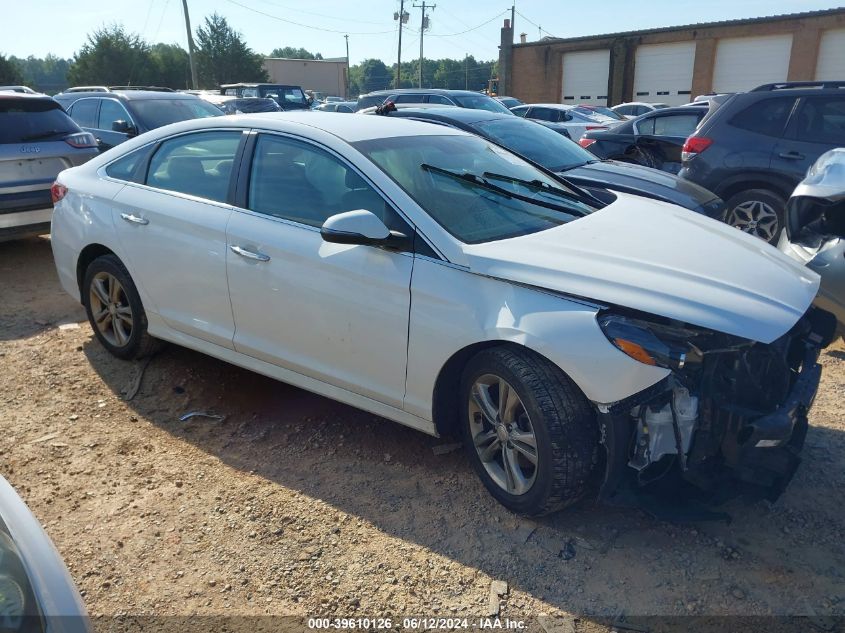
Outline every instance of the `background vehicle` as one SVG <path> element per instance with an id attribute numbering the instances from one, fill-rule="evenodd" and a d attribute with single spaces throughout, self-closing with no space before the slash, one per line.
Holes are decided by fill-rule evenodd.
<path id="1" fill-rule="evenodd" d="M 239 83 L 221 85 L 219 94 L 242 97 L 252 97 L 271 98 L 275 100 L 284 111 L 295 110 L 306 110 L 311 107 L 301 86 L 292 85 L 261 83 Z"/>
<path id="2" fill-rule="evenodd" d="M 0 92 L 13 92 L 29 94 L 40 94 L 30 88 L 26 86 L 18 85 L 10 85 L 8 86 L 0 86 Z"/>
<path id="3" fill-rule="evenodd" d="M 111 88 L 104 86 L 93 86 L 76 86 L 67 88 L 63 90 L 61 94 L 73 93 L 82 92 L 110 92 Z"/>
<path id="4" fill-rule="evenodd" d="M 622 122 L 584 108 L 573 106 L 557 104 L 531 104 L 514 107 L 511 112 L 517 116 L 534 120 L 576 141 L 586 132 L 592 130 L 601 130 L 614 128 Z"/>
<path id="5" fill-rule="evenodd" d="M 225 114 L 242 114 L 264 112 L 278 112 L 283 110 L 274 99 L 254 97 L 242 98 L 216 94 L 200 94 L 200 98 L 216 106 Z"/>
<path id="6" fill-rule="evenodd" d="M 692 134 L 707 112 L 705 108 L 688 108 L 678 107 L 660 109 L 621 124 L 609 131 L 589 131 L 579 140 L 579 144 L 600 158 L 635 163 L 676 174 L 681 168 L 681 153 L 688 136 Z"/>
<path id="7" fill-rule="evenodd" d="M 357 102 L 353 101 L 341 101 L 339 102 L 330 102 L 319 105 L 315 110 L 327 112 L 354 113 L 357 107 Z"/>
<path id="8" fill-rule="evenodd" d="M 726 223 L 774 244 L 783 225 L 786 200 L 819 156 L 828 150 L 845 144 L 845 82 L 789 82 L 761 86 L 749 92 L 735 94 L 726 98 L 718 108 L 712 109 L 683 147 L 683 167 L 679 176 L 711 190 L 725 199 L 727 208 Z"/>
<path id="9" fill-rule="evenodd" d="M 380 105 L 388 100 L 397 105 L 417 104 L 455 106 L 465 108 L 485 110 L 507 114 L 511 111 L 495 98 L 472 91 L 462 90 L 430 89 L 402 89 L 377 91 L 359 96 L 357 111 Z"/>
<path id="10" fill-rule="evenodd" d="M 93 134 L 101 150 L 106 150 L 147 131 L 178 121 L 222 115 L 220 109 L 197 96 L 166 90 L 133 89 L 115 90 L 109 93 L 91 92 L 59 93 L 55 98 L 82 129 Z"/>
<path id="11" fill-rule="evenodd" d="M 628 102 L 613 107 L 610 109 L 629 119 L 634 118 L 653 111 L 664 108 L 668 108 L 669 104 L 660 103 Z"/>
<path id="12" fill-rule="evenodd" d="M 818 273 L 821 278 L 820 290 L 815 302 L 819 306 L 835 314 L 839 323 L 839 334 L 845 334 L 845 148 L 837 148 L 827 152 L 820 157 L 809 171 L 807 176 L 796 188 L 787 204 L 785 227 L 780 236 L 778 247 L 781 251 Z"/>
<path id="13" fill-rule="evenodd" d="M 53 227 L 53 254 L 62 288 L 83 302 L 98 341 L 115 356 L 131 359 L 151 352 L 157 336 L 327 396 L 429 433 L 461 432 L 470 461 L 491 494 L 513 512 L 546 514 L 579 500 L 602 478 L 615 491 L 624 482 L 639 490 L 655 478 L 674 477 L 721 498 L 736 493 L 776 499 L 794 473 L 821 370 L 816 358 L 833 333 L 831 316 L 811 306 L 819 276 L 748 235 L 668 204 L 619 192 L 605 205 L 486 139 L 447 127 L 375 116 L 341 117 L 326 113 L 288 113 L 187 121 L 151 132 L 58 177 Z"/>
<path id="14" fill-rule="evenodd" d="M 572 141 L 534 121 L 484 111 L 455 108 L 439 108 L 419 109 L 409 108 L 389 112 L 390 117 L 407 118 L 446 125 L 482 136 L 564 177 L 566 181 L 588 190 L 598 196 L 606 196 L 607 192 L 597 192 L 595 188 L 610 189 L 673 203 L 716 219 L 722 219 L 724 208 L 722 201 L 709 191 L 664 172 L 636 165 L 607 160 L 602 161 Z"/>
<path id="15" fill-rule="evenodd" d="M 509 109 L 524 104 L 524 102 L 514 97 L 506 96 L 497 96 L 495 98 Z"/>
<path id="16" fill-rule="evenodd" d="M 29 235 L 49 233 L 52 214 L 52 204 L 50 188 L 59 172 L 70 167 L 82 164 L 99 153 L 92 134 L 84 133 L 54 100 L 44 95 L 9 92 L 0 94 L 0 241 Z"/>
<path id="17" fill-rule="evenodd" d="M 602 106 L 590 104 L 580 104 L 576 107 L 583 110 L 587 110 L 593 113 L 598 114 L 613 120 L 620 121 L 628 120 L 626 117 L 605 106 Z"/>
<path id="18" fill-rule="evenodd" d="M 90 633 L 92 628 L 78 591 L 60 556 L 39 522 L 8 482 L 0 475 L 0 628 L 6 633 L 49 633 L 54 631 L 64 633 Z"/>

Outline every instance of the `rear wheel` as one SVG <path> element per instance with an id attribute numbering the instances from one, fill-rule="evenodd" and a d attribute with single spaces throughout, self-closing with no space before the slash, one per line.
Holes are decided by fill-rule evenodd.
<path id="1" fill-rule="evenodd" d="M 144 357 L 156 351 L 160 343 L 147 333 L 147 320 L 139 295 L 133 281 L 120 260 L 114 255 L 104 255 L 94 260 L 88 267 L 84 277 L 82 291 L 83 303 L 90 323 L 98 340 L 112 354 L 123 359 L 132 359 Z"/>
<path id="2" fill-rule="evenodd" d="M 467 452 L 475 469 L 488 491 L 501 503 L 514 512 L 525 515 L 541 515 L 551 513 L 575 502 L 587 491 L 598 453 L 598 432 L 594 413 L 589 403 L 567 376 L 553 364 L 529 351 L 517 348 L 502 347 L 482 351 L 467 364 L 461 382 L 463 413 L 462 431 Z"/>
<path id="3" fill-rule="evenodd" d="M 785 208 L 785 201 L 779 195 L 764 189 L 749 189 L 735 194 L 726 201 L 726 207 L 725 222 L 732 226 L 772 244 L 776 244 L 782 228 Z"/>

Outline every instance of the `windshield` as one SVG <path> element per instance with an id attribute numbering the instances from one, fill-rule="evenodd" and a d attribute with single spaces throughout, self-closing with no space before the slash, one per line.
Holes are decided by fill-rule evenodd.
<path id="1" fill-rule="evenodd" d="M 275 99 L 279 103 L 286 102 L 284 103 L 302 104 L 307 105 L 306 98 L 301 88 L 297 87 L 290 87 L 277 86 L 273 87 L 265 87 L 261 89 L 261 96 Z"/>
<path id="2" fill-rule="evenodd" d="M 479 94 L 478 95 L 460 96 L 454 96 L 450 97 L 462 108 L 485 110 L 498 113 L 511 113 L 509 109 L 500 102 L 488 96 Z"/>
<path id="3" fill-rule="evenodd" d="M 353 145 L 408 193 L 424 210 L 451 234 L 463 242 L 473 244 L 510 238 L 533 233 L 565 224 L 595 210 L 580 195 L 513 154 L 479 137 L 464 135 L 394 137 L 357 142 Z"/>
<path id="4" fill-rule="evenodd" d="M 518 117 L 484 121 L 473 124 L 484 135 L 511 150 L 541 165 L 550 171 L 561 172 L 596 160 L 595 156 L 575 143 L 552 129 Z"/>
<path id="5" fill-rule="evenodd" d="M 51 99 L 36 99 L 10 98 L 0 100 L 0 143 L 15 143 L 39 140 L 56 140 L 63 136 L 79 132 L 79 128 L 62 109 L 60 105 Z"/>
<path id="6" fill-rule="evenodd" d="M 193 119 L 222 115 L 221 110 L 212 104 L 197 98 L 198 99 L 134 99 L 129 102 L 147 129 L 153 129 L 176 122 Z"/>

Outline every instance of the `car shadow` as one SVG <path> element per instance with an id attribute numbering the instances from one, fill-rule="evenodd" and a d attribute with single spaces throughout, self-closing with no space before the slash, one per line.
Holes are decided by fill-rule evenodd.
<path id="1" fill-rule="evenodd" d="M 82 307 L 67 295 L 60 287 L 55 268 L 52 264 L 51 244 L 48 236 L 42 236 L 0 243 L 0 297 L 15 297 L 16 301 L 0 301 L 0 340 L 25 339 L 56 327 L 61 324 L 85 321 L 85 315 Z"/>
<path id="2" fill-rule="evenodd" d="M 139 416 L 237 470 L 247 472 L 365 520 L 386 534 L 412 543 L 483 572 L 568 613 L 612 616 L 623 614 L 764 614 L 831 613 L 841 592 L 845 556 L 839 536 L 844 530 L 840 491 L 845 479 L 845 436 L 826 426 L 810 427 L 804 462 L 786 493 L 776 504 L 731 502 L 722 508 L 732 516 L 730 525 L 714 522 L 678 525 L 657 520 L 640 511 L 585 502 L 557 514 L 536 520 L 520 519 L 495 502 L 484 489 L 461 450 L 454 450 L 453 439 L 438 439 L 183 348 L 169 345 L 149 362 L 131 407 Z M 123 397 L 136 380 L 144 363 L 116 361 L 93 338 L 82 347 L 90 363 L 113 393 Z M 200 416 L 181 423 L 179 416 L 193 410 L 225 416 L 223 421 Z M 809 529 L 815 535 L 811 543 L 802 536 Z"/>

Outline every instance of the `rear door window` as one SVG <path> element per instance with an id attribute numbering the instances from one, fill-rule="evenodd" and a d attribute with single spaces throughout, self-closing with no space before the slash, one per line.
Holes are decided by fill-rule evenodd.
<path id="1" fill-rule="evenodd" d="M 753 103 L 737 114 L 730 121 L 730 125 L 749 131 L 774 137 L 779 137 L 783 134 L 785 127 L 795 103 L 795 97 L 776 97 Z"/>
<path id="2" fill-rule="evenodd" d="M 423 103 L 424 99 L 422 95 L 410 95 L 404 94 L 394 96 L 391 100 L 395 103 L 399 104 L 406 103 Z"/>
<path id="3" fill-rule="evenodd" d="M 794 138 L 801 141 L 815 143 L 821 143 L 833 146 L 845 145 L 845 95 L 831 95 L 829 96 L 813 96 L 804 99 L 795 118 Z"/>
<path id="4" fill-rule="evenodd" d="M 220 202 L 226 202 L 233 165 L 242 135 L 240 131 L 217 131 L 188 134 L 169 139 L 162 142 L 151 159 L 146 180 L 148 186 L 186 194 Z"/>
<path id="5" fill-rule="evenodd" d="M 552 122 L 557 122 L 559 118 L 559 114 L 558 111 L 550 108 L 534 107 L 530 109 L 529 118 Z"/>
<path id="6" fill-rule="evenodd" d="M 97 110 L 100 99 L 82 99 L 77 101 L 72 105 L 69 114 L 80 127 L 93 128 L 97 128 Z"/>
<path id="7" fill-rule="evenodd" d="M 63 136 L 80 131 L 78 126 L 74 122 L 65 112 L 58 103 L 50 99 L 13 98 L 0 98 L 0 144 L 7 143 L 16 143 L 32 141 L 46 141 L 59 139 Z"/>
<path id="8" fill-rule="evenodd" d="M 701 117 L 696 114 L 678 114 L 669 116 L 658 116 L 653 119 L 654 125 L 653 133 L 658 136 L 663 136 L 686 137 L 693 133 Z"/>
<path id="9" fill-rule="evenodd" d="M 637 121 L 636 126 L 637 133 L 643 135 L 653 135 L 655 132 L 655 117 L 651 117 L 646 119 Z"/>
<path id="10" fill-rule="evenodd" d="M 430 103 L 445 105 L 454 105 L 450 100 L 445 97 L 441 95 L 429 95 L 428 100 L 429 104 Z"/>

